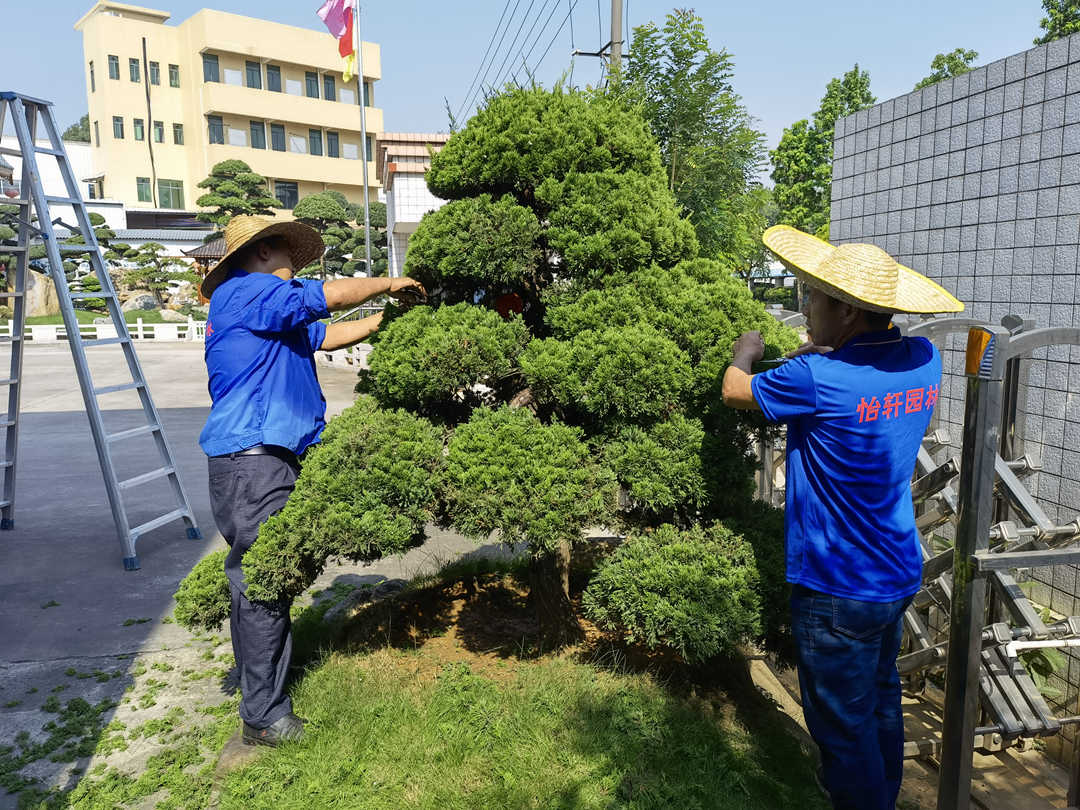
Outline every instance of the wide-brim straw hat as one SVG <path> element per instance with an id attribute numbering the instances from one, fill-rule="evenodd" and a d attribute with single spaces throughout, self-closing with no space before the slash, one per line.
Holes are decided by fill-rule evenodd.
<path id="1" fill-rule="evenodd" d="M 836 247 L 810 234 L 787 225 L 777 225 L 766 230 L 762 236 L 765 246 L 805 283 L 822 291 L 832 297 L 862 309 L 877 312 L 924 314 L 962 312 L 965 305 L 935 282 L 914 270 L 899 263 L 884 250 L 872 244 L 844 244 Z"/>
<path id="2" fill-rule="evenodd" d="M 210 269 L 199 287 L 202 295 L 209 299 L 215 289 L 227 276 L 233 256 L 244 247 L 258 240 L 274 236 L 280 236 L 286 239 L 294 268 L 299 270 L 316 260 L 324 253 L 325 245 L 319 233 L 309 226 L 295 221 L 275 221 L 262 217 L 247 215 L 237 215 L 227 223 L 224 234 L 226 249 L 224 256 Z"/>

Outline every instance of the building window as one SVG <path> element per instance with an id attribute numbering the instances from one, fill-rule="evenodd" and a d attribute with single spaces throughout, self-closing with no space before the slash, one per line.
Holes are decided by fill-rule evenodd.
<path id="1" fill-rule="evenodd" d="M 326 100 L 337 101 L 335 82 L 334 76 L 329 74 L 324 74 L 323 78 L 324 92 L 324 97 Z"/>
<path id="2" fill-rule="evenodd" d="M 274 92 L 282 92 L 281 70 L 278 65 L 266 65 L 267 90 Z"/>
<path id="3" fill-rule="evenodd" d="M 322 131 L 317 129 L 309 129 L 309 134 L 310 154 L 319 156 L 323 155 Z"/>
<path id="4" fill-rule="evenodd" d="M 89 76 L 90 80 L 91 92 L 96 92 L 96 90 L 94 64 L 91 59 L 89 62 Z"/>
<path id="5" fill-rule="evenodd" d="M 88 199 L 98 199 L 97 193 L 96 184 L 97 183 L 91 182 L 87 184 L 87 193 Z"/>
<path id="6" fill-rule="evenodd" d="M 159 204 L 162 208 L 177 209 L 184 209 L 183 182 L 179 180 L 158 179 L 158 192 Z"/>
<path id="7" fill-rule="evenodd" d="M 129 73 L 131 82 L 138 83 L 140 82 L 140 60 L 136 58 L 129 58 Z"/>
<path id="8" fill-rule="evenodd" d="M 144 124 L 144 120 L 140 118 L 135 118 L 133 121 L 133 136 L 136 141 L 143 141 L 145 137 Z"/>
<path id="9" fill-rule="evenodd" d="M 217 55 L 209 54 L 203 54 L 203 62 L 204 82 L 220 82 L 219 61 Z"/>
<path id="10" fill-rule="evenodd" d="M 174 144 L 179 145 L 184 145 L 183 124 L 177 123 L 173 123 L 173 136 Z"/>
<path id="11" fill-rule="evenodd" d="M 359 149 L 357 144 L 347 142 L 343 144 L 342 155 L 346 159 L 354 160 L 359 159 Z"/>
<path id="12" fill-rule="evenodd" d="M 120 76 L 118 55 L 108 55 L 107 59 L 108 61 L 108 68 L 109 78 L 115 80 L 119 80 Z"/>
<path id="13" fill-rule="evenodd" d="M 295 207 L 298 201 L 298 188 L 297 183 L 284 181 L 275 181 L 275 196 L 285 209 L 291 209 Z"/>
<path id="14" fill-rule="evenodd" d="M 150 61 L 149 64 L 149 73 L 150 83 L 153 85 L 160 85 L 160 66 L 158 62 Z"/>
<path id="15" fill-rule="evenodd" d="M 169 64 L 168 66 L 170 87 L 178 88 L 180 85 L 180 81 L 179 66 L 175 64 Z"/>
<path id="16" fill-rule="evenodd" d="M 252 148 L 261 149 L 266 149 L 265 124 L 261 121 L 250 121 L 250 126 L 251 144 Z"/>
<path id="17" fill-rule="evenodd" d="M 154 142 L 159 143 L 164 143 L 164 125 L 162 121 L 153 121 L 153 132 Z"/>
<path id="18" fill-rule="evenodd" d="M 373 146 L 373 136 L 369 134 L 366 136 L 365 149 L 365 159 L 369 162 L 373 160 L 374 149 Z"/>
<path id="19" fill-rule="evenodd" d="M 286 142 L 284 126 L 279 124 L 271 124 L 271 148 L 275 151 L 286 152 Z"/>
<path id="20" fill-rule="evenodd" d="M 124 139 L 124 122 L 122 117 L 118 116 L 113 116 L 112 119 L 114 139 Z"/>
<path id="21" fill-rule="evenodd" d="M 98 121 L 95 120 L 93 123 L 94 131 L 94 138 L 95 146 L 100 148 L 100 139 Z"/>
<path id="22" fill-rule="evenodd" d="M 319 98 L 318 75 L 316 72 L 305 72 L 306 84 L 306 96 L 312 98 Z"/>
<path id="23" fill-rule="evenodd" d="M 288 136 L 289 146 L 289 151 L 298 154 L 307 154 L 308 142 L 304 137 L 300 135 L 291 134 Z"/>
<path id="24" fill-rule="evenodd" d="M 262 89 L 262 77 L 261 66 L 258 62 L 245 61 L 246 87 L 253 89 Z"/>
<path id="25" fill-rule="evenodd" d="M 137 189 L 137 199 L 141 202 L 152 202 L 151 189 L 151 182 L 149 177 L 136 177 Z"/>
<path id="26" fill-rule="evenodd" d="M 364 107 L 372 107 L 373 90 L 371 82 L 367 81 L 363 81 L 364 97 Z"/>
<path id="27" fill-rule="evenodd" d="M 327 147 L 327 156 L 334 158 L 339 157 L 339 135 L 337 132 L 327 131 L 326 135 Z"/>
<path id="28" fill-rule="evenodd" d="M 224 130 L 222 118 L 219 116 L 207 116 L 209 137 L 209 143 L 214 144 L 224 144 Z"/>

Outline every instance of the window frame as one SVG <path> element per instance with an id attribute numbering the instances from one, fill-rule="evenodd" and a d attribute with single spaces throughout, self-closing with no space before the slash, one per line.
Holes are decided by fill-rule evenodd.
<path id="1" fill-rule="evenodd" d="M 108 72 L 109 78 L 112 80 L 120 80 L 119 58 L 118 55 L 107 54 Z"/>
<path id="2" fill-rule="evenodd" d="M 133 118 L 133 137 L 135 141 L 141 141 L 145 140 L 145 121 L 141 118 Z"/>
<path id="3" fill-rule="evenodd" d="M 270 92 L 283 92 L 283 86 L 281 68 L 279 65 L 266 64 L 266 89 Z M 276 87 L 272 86 L 276 83 Z"/>
<path id="4" fill-rule="evenodd" d="M 94 132 L 95 147 L 100 148 L 99 122 L 96 120 L 93 122 Z"/>
<path id="5" fill-rule="evenodd" d="M 174 122 L 172 126 L 173 134 L 173 141 L 174 145 L 184 145 L 184 139 L 183 124 Z"/>
<path id="6" fill-rule="evenodd" d="M 148 66 L 149 72 L 150 84 L 154 86 L 160 86 L 160 63 L 155 61 L 149 61 Z"/>
<path id="7" fill-rule="evenodd" d="M 121 140 L 125 139 L 124 130 L 124 118 L 121 116 L 112 116 L 113 134 L 114 139 Z"/>
<path id="8" fill-rule="evenodd" d="M 270 127 L 271 135 L 271 151 L 287 152 L 287 142 L 286 133 L 284 125 L 271 123 Z M 276 138 L 280 134 L 280 141 Z M 280 142 L 280 148 L 278 145 Z"/>
<path id="9" fill-rule="evenodd" d="M 206 116 L 208 127 L 208 142 L 213 145 L 225 145 L 225 128 L 222 116 L 208 115 Z M 215 128 L 215 124 L 218 137 L 218 140 L 214 140 Z"/>
<path id="10" fill-rule="evenodd" d="M 339 158 L 341 153 L 340 150 L 340 137 L 339 132 L 327 130 L 325 133 L 326 139 L 326 156 L 333 158 Z"/>
<path id="11" fill-rule="evenodd" d="M 266 126 L 264 121 L 249 120 L 249 130 L 251 147 L 256 149 L 267 150 L 266 137 Z"/>
<path id="12" fill-rule="evenodd" d="M 137 201 L 142 202 L 153 202 L 151 178 L 147 177 L 136 177 L 137 195 Z"/>
<path id="13" fill-rule="evenodd" d="M 321 129 L 309 128 L 308 145 L 308 153 L 315 156 L 324 156 L 323 141 L 323 133 Z"/>
<path id="14" fill-rule="evenodd" d="M 129 75 L 131 83 L 141 83 L 141 61 L 137 58 L 129 58 Z"/>
<path id="15" fill-rule="evenodd" d="M 89 74 L 91 91 L 92 93 L 96 92 L 96 88 L 95 69 L 93 60 L 89 60 Z"/>
<path id="16" fill-rule="evenodd" d="M 309 98 L 320 99 L 319 76 L 319 72 L 305 71 L 305 96 Z"/>
<path id="17" fill-rule="evenodd" d="M 159 178 L 157 181 L 158 187 L 158 207 L 174 210 L 184 210 L 184 189 L 182 180 L 176 180 Z M 166 205 L 166 198 L 173 203 L 173 194 L 179 194 L 179 205 Z M 173 184 L 166 187 L 162 184 Z M 168 190 L 168 194 L 164 193 Z"/>
<path id="18" fill-rule="evenodd" d="M 152 128 L 153 138 L 155 143 L 164 143 L 164 122 L 160 120 L 154 120 L 152 123 Z"/>
<path id="19" fill-rule="evenodd" d="M 294 181 L 275 180 L 274 185 L 274 196 L 282 205 L 285 210 L 290 210 L 295 207 L 299 200 L 298 195 L 298 183 Z M 291 196 L 286 194 L 282 194 L 282 187 L 286 187 L 284 191 L 291 192 Z M 288 204 L 291 199 L 292 205 Z M 282 199 L 283 195 L 287 199 Z"/>
<path id="20" fill-rule="evenodd" d="M 221 74 L 219 58 L 216 54 L 203 53 L 202 56 L 204 82 L 210 82 L 221 83 Z"/>
<path id="21" fill-rule="evenodd" d="M 323 73 L 323 95 L 325 100 L 336 102 L 338 101 L 336 82 L 333 74 L 327 73 Z"/>
<path id="22" fill-rule="evenodd" d="M 169 80 L 169 87 L 180 88 L 180 69 L 178 64 L 168 64 Z"/>
<path id="23" fill-rule="evenodd" d="M 259 62 L 255 62 L 250 60 L 245 60 L 245 81 L 244 86 L 250 89 L 263 90 L 262 66 Z M 253 75 L 256 80 L 254 84 L 252 82 Z"/>

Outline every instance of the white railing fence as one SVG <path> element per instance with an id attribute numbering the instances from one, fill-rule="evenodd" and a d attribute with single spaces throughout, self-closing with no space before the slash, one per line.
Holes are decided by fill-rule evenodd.
<path id="1" fill-rule="evenodd" d="M 151 341 L 187 341 L 200 342 L 205 339 L 206 322 L 190 319 L 186 322 L 147 323 L 138 317 L 135 322 L 127 324 L 129 335 L 136 340 Z M 44 343 L 66 341 L 68 337 L 66 328 L 62 323 L 53 325 L 29 325 L 25 327 L 24 339 L 31 343 Z M 80 324 L 79 329 L 82 339 L 100 339 L 117 337 L 116 327 L 111 323 L 90 324 Z M 11 337 L 13 332 L 12 320 L 0 321 L 0 337 Z"/>

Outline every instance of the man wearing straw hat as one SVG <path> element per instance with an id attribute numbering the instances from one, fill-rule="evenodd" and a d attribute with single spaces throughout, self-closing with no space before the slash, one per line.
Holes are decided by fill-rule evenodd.
<path id="1" fill-rule="evenodd" d="M 231 589 L 231 637 L 242 693 L 240 708 L 244 743 L 272 745 L 301 738 L 304 722 L 294 714 L 284 688 L 291 655 L 290 605 L 248 601 L 242 567 L 243 556 L 256 538 L 261 524 L 286 504 L 300 470 L 299 457 L 318 440 L 325 425 L 325 402 L 315 372 L 314 352 L 348 347 L 363 340 L 378 328 L 383 314 L 327 325 L 323 322 L 332 311 L 351 308 L 383 293 L 416 300 L 426 295 L 421 285 L 408 278 L 351 278 L 325 282 L 295 279 L 294 272 L 321 257 L 325 245 L 316 230 L 297 222 L 278 222 L 254 216 L 236 216 L 225 228 L 226 254 L 207 274 L 200 289 L 210 301 L 205 350 L 212 407 L 199 441 L 208 456 L 210 498 L 215 520 L 230 549 L 224 566 Z"/>
<path id="2" fill-rule="evenodd" d="M 877 246 L 862 244 L 832 245 L 786 225 L 766 230 L 764 244 L 810 288 L 804 308 L 810 340 L 779 367 L 752 376 L 751 365 L 763 356 L 761 333 L 747 332 L 735 344 L 733 361 L 723 378 L 723 399 L 731 407 L 761 410 L 769 421 L 787 424 L 786 574 L 793 587 L 791 606 L 803 710 L 811 733 L 821 750 L 823 783 L 836 809 L 881 810 L 894 807 L 903 770 L 903 726 L 900 682 L 895 663 L 902 637 L 902 614 L 921 585 L 921 558 L 910 487 L 917 455 L 938 397 L 942 366 L 937 349 L 924 338 L 905 338 L 891 323 L 892 314 L 959 312 L 964 306 L 937 284 L 897 262 Z"/>

